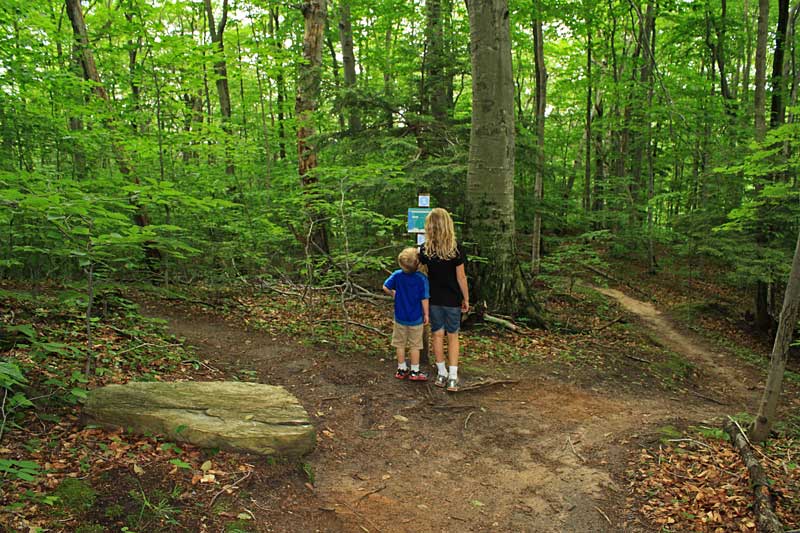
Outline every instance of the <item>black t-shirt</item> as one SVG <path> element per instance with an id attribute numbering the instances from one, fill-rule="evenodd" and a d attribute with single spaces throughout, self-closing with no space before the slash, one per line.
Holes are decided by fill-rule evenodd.
<path id="1" fill-rule="evenodd" d="M 456 272 L 456 266 L 465 264 L 467 257 L 461 245 L 457 243 L 457 253 L 455 257 L 447 260 L 443 260 L 437 257 L 428 257 L 424 251 L 424 246 L 420 247 L 419 259 L 423 265 L 427 265 L 430 290 L 430 305 L 453 307 L 460 307 L 463 299 L 462 293 L 457 281 Z"/>

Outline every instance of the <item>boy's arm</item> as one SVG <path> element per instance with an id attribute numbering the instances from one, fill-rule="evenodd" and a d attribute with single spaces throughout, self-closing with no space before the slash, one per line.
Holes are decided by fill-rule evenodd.
<path id="1" fill-rule="evenodd" d="M 395 290 L 390 289 L 390 288 L 385 285 L 383 285 L 382 288 L 385 293 L 393 297 L 395 296 Z"/>
<path id="2" fill-rule="evenodd" d="M 423 315 L 423 324 L 428 324 L 429 322 L 429 300 L 427 299 L 423 299 L 422 301 Z"/>

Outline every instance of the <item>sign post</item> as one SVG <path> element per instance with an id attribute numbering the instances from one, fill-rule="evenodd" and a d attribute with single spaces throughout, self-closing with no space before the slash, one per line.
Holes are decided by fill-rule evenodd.
<path id="1" fill-rule="evenodd" d="M 430 203 L 430 193 L 418 193 L 418 208 L 408 208 L 408 233 L 416 234 L 416 243 L 419 247 L 425 242 L 424 225 L 426 216 L 431 212 Z M 428 366 L 429 362 L 430 327 L 426 324 L 423 331 L 423 347 L 420 354 L 420 366 Z"/>

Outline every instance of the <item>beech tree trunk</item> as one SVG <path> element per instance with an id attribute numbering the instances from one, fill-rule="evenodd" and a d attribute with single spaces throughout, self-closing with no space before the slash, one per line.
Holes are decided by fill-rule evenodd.
<path id="1" fill-rule="evenodd" d="M 543 179 L 545 159 L 544 147 L 545 133 L 546 90 L 547 74 L 544 60 L 543 39 L 543 33 L 541 17 L 538 13 L 533 23 L 536 90 L 536 126 L 537 142 L 536 165 L 534 187 L 534 200 L 536 204 L 534 213 L 531 262 L 533 274 L 538 274 L 540 270 L 541 252 L 541 203 L 543 196 Z"/>
<path id="2" fill-rule="evenodd" d="M 109 103 L 109 97 L 102 83 L 98 73 L 89 41 L 86 26 L 81 7 L 80 0 L 66 0 L 66 10 L 72 25 L 77 49 L 77 54 L 85 80 L 92 83 L 92 91 L 97 98 Z M 139 177 L 135 174 L 124 146 L 112 137 L 112 150 L 119 169 L 124 176 L 128 177 L 136 184 L 140 183 Z M 138 206 L 133 219 L 138 226 L 144 227 L 150 224 L 148 214 L 143 206 Z M 161 260 L 161 255 L 158 249 L 153 246 L 145 244 L 145 252 L 147 257 L 155 262 Z M 111 130 L 115 129 L 113 122 L 108 121 L 105 126 Z"/>
<path id="3" fill-rule="evenodd" d="M 759 7 L 757 29 L 755 63 L 754 119 L 755 135 L 756 141 L 762 142 L 766 134 L 766 117 L 765 113 L 766 93 L 766 62 L 767 40 L 770 0 L 759 0 Z"/>
<path id="4" fill-rule="evenodd" d="M 356 64 L 354 50 L 352 28 L 350 18 L 350 5 L 349 0 L 340 0 L 340 10 L 339 33 L 342 52 L 342 59 L 344 75 L 344 85 L 346 92 L 345 103 L 348 113 L 348 126 L 350 135 L 361 131 L 361 121 L 357 101 L 354 92 L 357 86 L 356 69 Z"/>
<path id="5" fill-rule="evenodd" d="M 777 406 L 780 398 L 784 373 L 795 326 L 798 318 L 798 307 L 800 303 L 800 236 L 799 234 L 791 270 L 784 297 L 783 305 L 778 324 L 777 333 L 774 341 L 767 380 L 760 404 L 759 411 L 753 426 L 750 431 L 750 439 L 758 442 L 766 440 L 776 417 Z"/>
<path id="6" fill-rule="evenodd" d="M 442 0 L 426 0 L 427 20 L 426 36 L 427 50 L 427 94 L 430 106 L 430 112 L 436 122 L 441 123 L 445 122 L 448 116 L 449 105 L 448 98 L 448 89 L 445 72 L 446 68 L 442 8 Z"/>
<path id="7" fill-rule="evenodd" d="M 211 0 L 204 0 L 208 22 L 209 33 L 212 41 L 217 47 L 218 55 L 214 63 L 214 69 L 216 76 L 216 84 L 222 120 L 222 129 L 226 134 L 231 135 L 231 104 L 227 73 L 227 67 L 224 50 L 224 32 L 227 23 L 228 7 L 228 0 L 223 0 L 222 15 L 218 26 L 216 27 Z M 226 174 L 234 174 L 234 166 L 229 139 L 226 139 Z"/>
<path id="8" fill-rule="evenodd" d="M 313 173 L 317 165 L 317 153 L 313 138 L 316 133 L 313 114 L 317 111 L 321 85 L 322 63 L 322 52 L 325 22 L 327 13 L 326 0 L 307 0 L 301 7 L 305 21 L 303 52 L 304 61 L 299 67 L 299 75 L 295 107 L 297 124 L 297 138 L 299 175 L 303 186 L 307 193 L 309 216 L 311 223 L 309 234 L 309 244 L 312 248 L 312 253 L 329 253 L 326 224 L 315 205 L 317 179 Z"/>
<path id="9" fill-rule="evenodd" d="M 471 286 L 477 303 L 485 302 L 491 308 L 507 314 L 526 314 L 539 326 L 543 325 L 540 311 L 529 295 L 515 251 L 514 182 L 515 129 L 514 112 L 514 92 L 508 6 L 507 0 L 468 0 L 472 70 L 472 101 L 473 107 L 467 180 L 467 195 L 466 240 L 475 244 L 474 253 L 487 259 L 486 263 L 475 261 L 470 262 Z"/>
<path id="10" fill-rule="evenodd" d="M 270 31 L 276 52 L 276 56 L 278 60 L 278 71 L 276 75 L 278 128 L 279 146 L 278 154 L 280 159 L 286 159 L 285 110 L 286 92 L 283 57 L 282 58 L 283 45 L 280 40 L 280 16 L 277 7 L 270 10 Z"/>

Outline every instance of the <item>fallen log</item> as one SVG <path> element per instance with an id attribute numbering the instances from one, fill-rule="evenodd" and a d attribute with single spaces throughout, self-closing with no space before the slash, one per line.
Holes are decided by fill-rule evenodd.
<path id="1" fill-rule="evenodd" d="M 738 425 L 730 417 L 723 423 L 723 428 L 731 438 L 731 442 L 739 452 L 749 472 L 750 484 L 753 491 L 755 500 L 754 507 L 757 529 L 758 533 L 784 533 L 784 528 L 773 509 L 772 502 L 772 497 L 769 487 L 769 482 L 758 460 L 755 456 L 748 440 Z"/>

